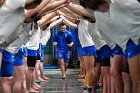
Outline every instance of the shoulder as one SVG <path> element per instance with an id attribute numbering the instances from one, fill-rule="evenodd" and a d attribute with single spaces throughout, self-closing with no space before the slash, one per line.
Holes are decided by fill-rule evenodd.
<path id="1" fill-rule="evenodd" d="M 67 35 L 68 34 L 71 34 L 71 32 L 66 30 Z"/>
<path id="2" fill-rule="evenodd" d="M 56 35 L 59 34 L 59 31 L 56 31 L 55 33 Z"/>

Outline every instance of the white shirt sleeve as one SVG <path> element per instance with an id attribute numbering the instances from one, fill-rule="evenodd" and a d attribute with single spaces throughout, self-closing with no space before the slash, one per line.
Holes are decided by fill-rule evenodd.
<path id="1" fill-rule="evenodd" d="M 14 0 L 9 0 L 9 3 L 11 7 L 13 10 L 25 7 L 26 0 L 16 0 L 12 1 Z"/>
<path id="2" fill-rule="evenodd" d="M 113 3 L 117 3 L 118 4 L 123 8 L 130 12 L 140 12 L 140 3 L 136 0 L 113 0 L 112 4 Z"/>

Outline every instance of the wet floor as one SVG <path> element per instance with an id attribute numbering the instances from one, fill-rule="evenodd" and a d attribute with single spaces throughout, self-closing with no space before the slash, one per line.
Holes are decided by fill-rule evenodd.
<path id="1" fill-rule="evenodd" d="M 46 70 L 45 71 L 46 76 L 50 78 L 50 80 L 48 80 L 45 82 L 43 82 L 41 83 L 42 89 L 40 92 L 41 93 L 83 93 L 83 86 L 82 81 L 78 80 L 75 74 L 78 73 L 79 70 L 77 69 L 68 69 L 67 72 L 67 79 L 65 80 L 60 79 L 62 78 L 61 74 L 61 70 L 59 69 L 48 69 Z M 100 93 L 102 92 L 98 92 L 96 93 Z"/>

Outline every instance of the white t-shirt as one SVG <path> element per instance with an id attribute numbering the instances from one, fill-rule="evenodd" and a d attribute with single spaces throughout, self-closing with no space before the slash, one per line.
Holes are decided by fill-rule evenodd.
<path id="1" fill-rule="evenodd" d="M 88 21 L 84 20 L 80 20 L 80 22 L 78 26 L 78 35 L 81 46 L 84 47 L 93 46 L 94 44 L 92 38 L 89 33 L 88 30 Z"/>
<path id="2" fill-rule="evenodd" d="M 125 41 L 123 43 L 126 45 L 127 41 L 130 39 L 134 41 L 136 43 L 134 44 L 139 44 L 140 34 L 140 3 L 136 0 L 113 0 L 112 4 L 110 6 L 110 15 L 112 20 L 115 24 L 116 25 L 117 25 L 120 30 L 119 29 L 118 33 L 123 32 L 123 34 L 126 34 L 121 38 L 117 40 Z M 126 46 L 123 48 L 125 49 Z M 121 45 L 121 42 L 120 43 Z"/>
<path id="3" fill-rule="evenodd" d="M 101 36 L 97 27 L 95 24 L 96 23 L 91 23 L 89 22 L 88 26 L 88 30 L 89 32 L 92 37 L 92 39 L 95 45 L 97 50 L 98 50 L 102 47 L 107 44 L 103 39 Z"/>
<path id="4" fill-rule="evenodd" d="M 26 0 L 13 0 L 15 1 L 11 0 L 6 0 L 5 4 L 0 8 L 0 44 L 1 44 L 6 41 L 7 37 L 8 39 L 15 30 L 16 32 L 18 28 L 23 22 L 25 17 L 24 16 L 24 8 Z"/>
<path id="5" fill-rule="evenodd" d="M 25 23 L 17 30 L 24 30 L 22 31 L 18 31 L 21 32 L 15 40 L 11 42 L 10 43 L 8 46 L 8 48 L 7 46 L 5 50 L 11 53 L 16 54 L 14 53 L 18 52 L 18 50 L 21 46 L 26 44 L 29 40 L 29 39 L 33 34 L 36 30 L 32 29 L 31 31 L 31 23 Z"/>
<path id="6" fill-rule="evenodd" d="M 114 4 L 116 4 L 125 9 L 127 10 L 125 11 L 134 12 L 132 13 L 136 12 L 140 12 L 140 2 L 139 4 L 138 0 L 112 0 L 110 1 Z"/>
<path id="7" fill-rule="evenodd" d="M 23 39 L 22 41 L 23 37 L 22 33 L 24 33 L 22 24 L 20 27 L 19 26 L 17 33 L 19 30 L 23 30 L 20 32 L 23 32 L 19 35 L 18 36 L 15 40 L 10 41 L 12 42 L 7 42 L 7 46 L 6 44 L 7 47 L 2 48 L 9 52 L 15 54 L 21 46 L 23 43 Z"/>
<path id="8" fill-rule="evenodd" d="M 43 45 L 46 45 L 49 40 L 51 35 L 50 28 L 49 26 L 46 30 L 42 31 L 42 35 L 41 42 Z"/>
<path id="9" fill-rule="evenodd" d="M 95 23 L 98 28 L 99 31 L 101 36 L 102 36 L 102 37 L 110 47 L 110 48 L 114 48 L 115 46 L 115 44 L 119 44 L 120 46 L 120 43 L 117 43 L 122 41 L 118 41 L 118 37 L 119 39 L 121 35 L 118 34 L 121 34 L 117 32 L 117 30 L 116 26 L 114 26 L 111 20 L 108 12 L 104 13 L 100 12 L 94 12 L 94 15 L 96 19 L 96 23 Z"/>
<path id="10" fill-rule="evenodd" d="M 41 39 L 41 31 L 40 27 L 38 27 L 37 32 L 36 30 L 30 38 L 26 45 L 27 48 L 33 50 L 37 50 L 39 48 L 39 44 Z"/>

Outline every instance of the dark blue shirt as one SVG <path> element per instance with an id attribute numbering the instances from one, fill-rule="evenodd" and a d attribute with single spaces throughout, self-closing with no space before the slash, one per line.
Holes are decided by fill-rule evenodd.
<path id="1" fill-rule="evenodd" d="M 80 46 L 81 45 L 80 42 L 78 34 L 78 26 L 76 30 L 75 28 L 75 42 L 74 42 L 76 46 Z"/>
<path id="2" fill-rule="evenodd" d="M 53 38 L 53 42 L 57 42 L 57 49 L 68 49 L 68 45 L 66 44 L 69 44 L 73 42 L 73 37 L 71 32 L 67 31 L 64 32 L 58 31 L 56 32 L 55 33 L 55 34 Z"/>

